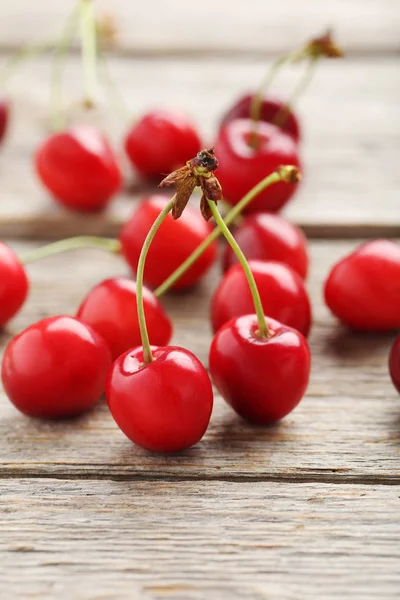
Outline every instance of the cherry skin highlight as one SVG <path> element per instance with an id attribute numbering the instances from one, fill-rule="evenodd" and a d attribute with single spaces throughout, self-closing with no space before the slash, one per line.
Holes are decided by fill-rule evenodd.
<path id="1" fill-rule="evenodd" d="M 229 203 L 234 205 L 259 182 L 283 164 L 289 164 L 300 168 L 301 166 L 296 143 L 291 136 L 286 134 L 276 126 L 262 121 L 258 123 L 258 145 L 256 149 L 250 146 L 253 135 L 253 122 L 249 119 L 238 119 L 229 122 L 220 129 L 214 148 L 219 160 L 218 177 L 224 192 L 224 197 Z M 298 184 L 291 184 L 281 181 L 263 190 L 244 209 L 244 213 L 267 211 L 277 212 L 287 203 L 296 191 Z"/>
<path id="2" fill-rule="evenodd" d="M 310 353 L 307 342 L 301 333 L 268 317 L 267 321 L 270 331 L 270 338 L 257 338 L 258 325 L 256 315 L 249 314 L 233 319 L 224 325 L 216 334 L 211 345 L 209 359 L 211 377 L 220 393 L 229 405 L 243 418 L 251 422 L 262 425 L 272 423 L 283 418 L 295 408 L 302 398 L 308 385 L 310 370 Z"/>
<path id="3" fill-rule="evenodd" d="M 76 416 L 88 410 L 97 402 L 104 390 L 107 373 L 112 363 L 110 351 L 106 343 L 97 332 L 77 319 L 69 316 L 58 316 L 40 320 L 26 329 L 12 340 L 7 346 L 2 363 L 2 382 L 10 401 L 22 412 L 29 416 L 50 419 L 62 419 Z"/>
<path id="4" fill-rule="evenodd" d="M 136 282 L 126 278 L 118 277 L 103 281 L 93 288 L 84 299 L 77 312 L 77 318 L 89 325 L 103 337 L 110 348 L 113 360 L 128 350 L 141 345 L 141 341 L 136 304 Z M 172 325 L 160 302 L 149 289 L 143 287 L 143 293 L 144 307 L 148 332 L 151 344 L 164 345 L 168 344 L 172 335 Z"/>
<path id="5" fill-rule="evenodd" d="M 268 212 L 260 212 L 246 217 L 243 221 L 233 232 L 235 238 L 247 259 L 255 259 L 270 260 L 282 262 L 293 268 L 304 280 L 307 276 L 309 261 L 306 238 L 300 229 L 279 215 Z M 225 249 L 223 260 L 223 267 L 225 271 L 231 266 L 238 263 L 236 256 L 228 244 Z"/>
<path id="6" fill-rule="evenodd" d="M 170 213 L 160 227 L 153 240 L 147 256 L 144 277 L 146 284 L 154 288 L 160 285 L 197 247 L 212 232 L 212 226 L 204 220 L 198 210 L 188 205 L 180 218 L 174 221 Z M 122 246 L 122 252 L 134 273 L 136 272 L 138 261 L 143 243 L 153 223 L 168 201 L 164 196 L 156 195 L 147 198 L 141 203 L 132 216 L 122 228 L 119 238 Z M 213 264 L 216 258 L 217 250 L 217 245 L 214 241 L 199 258 L 171 288 L 177 290 L 189 287 L 197 283 Z"/>
<path id="7" fill-rule="evenodd" d="M 391 349 L 389 357 L 389 371 L 393 384 L 400 394 L 400 336 L 398 336 L 394 342 Z"/>
<path id="8" fill-rule="evenodd" d="M 377 239 L 363 244 L 354 251 L 334 265 L 326 279 L 324 291 L 326 304 L 337 318 L 352 329 L 374 332 L 383 332 L 400 328 L 400 246 L 397 242 L 385 239 Z"/>
<path id="9" fill-rule="evenodd" d="M 255 94 L 246 94 L 237 100 L 223 116 L 221 120 L 221 127 L 231 121 L 237 119 L 251 119 L 251 105 Z M 260 121 L 263 121 L 274 124 L 274 119 L 285 110 L 285 103 L 277 99 L 265 95 L 262 101 L 260 109 Z M 298 119 L 291 109 L 285 115 L 283 122 L 276 125 L 286 133 L 292 136 L 297 143 L 300 139 L 301 135 L 300 127 Z"/>
<path id="10" fill-rule="evenodd" d="M 27 276 L 24 267 L 14 252 L 4 243 L 0 241 L 0 327 L 7 323 L 19 310 L 25 301 L 28 293 L 29 285 Z"/>
<path id="11" fill-rule="evenodd" d="M 211 415 L 213 403 L 212 387 L 208 374 L 198 359 L 189 351 L 177 346 L 152 347 L 153 361 L 144 365 L 143 348 L 139 347 L 129 351 L 118 358 L 113 365 L 109 375 L 106 392 L 109 408 L 117 424 L 123 432 L 132 442 L 150 451 L 169 453 L 186 449 L 196 444 L 203 436 L 208 426 Z"/>
<path id="12" fill-rule="evenodd" d="M 54 134 L 45 140 L 38 149 L 36 155 L 36 170 L 43 184 L 60 204 L 70 209 L 82 212 L 93 212 L 102 211 L 119 189 L 121 184 L 121 173 L 111 146 L 105 136 L 95 128 L 87 125 L 73 127 L 63 132 Z"/>
<path id="13" fill-rule="evenodd" d="M 177 110 L 155 110 L 144 115 L 129 131 L 125 141 L 125 150 L 133 166 L 143 178 L 159 181 L 162 177 L 181 167 L 189 160 L 198 153 L 202 146 L 201 141 L 193 125 L 185 114 Z"/>
<path id="14" fill-rule="evenodd" d="M 265 314 L 299 331 L 307 337 L 311 326 L 311 308 L 309 298 L 302 279 L 293 269 L 282 263 L 271 261 L 250 260 L 249 265 L 256 282 L 263 308 Z M 218 331 L 222 325 L 233 318 L 254 312 L 254 305 L 250 289 L 241 265 L 237 264 L 231 267 L 223 277 L 214 293 L 211 304 L 211 319 L 213 331 Z"/>
<path id="15" fill-rule="evenodd" d="M 7 131 L 9 119 L 10 106 L 8 101 L 4 98 L 0 98 L 0 145 L 5 136 Z"/>

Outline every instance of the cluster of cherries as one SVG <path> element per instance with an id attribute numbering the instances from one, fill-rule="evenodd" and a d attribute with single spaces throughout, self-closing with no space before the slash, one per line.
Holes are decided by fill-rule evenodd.
<path id="1" fill-rule="evenodd" d="M 60 251 L 87 246 L 99 247 L 122 255 L 136 275 L 136 281 L 121 277 L 108 279 L 95 286 L 83 300 L 74 316 L 54 316 L 33 324 L 9 342 L 3 358 L 2 381 L 9 398 L 20 411 L 33 417 L 56 419 L 76 416 L 92 407 L 104 392 L 114 419 L 124 433 L 136 444 L 152 451 L 171 452 L 191 447 L 203 437 L 211 418 L 213 395 L 210 376 L 192 352 L 169 344 L 173 327 L 158 298 L 170 289 L 181 290 L 195 286 L 217 260 L 217 237 L 222 233 L 228 242 L 222 255 L 223 276 L 211 299 L 210 320 L 214 334 L 209 355 L 209 374 L 219 392 L 238 414 L 253 423 L 268 424 L 281 419 L 294 409 L 306 392 L 310 371 L 310 351 L 306 340 L 312 322 L 311 307 L 305 284 L 309 263 L 306 238 L 296 226 L 277 214 L 295 192 L 300 178 L 300 126 L 290 106 L 264 95 L 260 92 L 243 96 L 222 117 L 214 148 L 200 151 L 201 141 L 192 124 L 179 112 L 156 111 L 146 115 L 129 131 L 124 148 L 139 175 L 151 181 L 169 172 L 159 187 L 176 187 L 172 200 L 158 193 L 143 200 L 121 230 L 118 240 L 84 237 L 63 240 L 18 256 L 5 244 L 0 242 L 0 326 L 4 325 L 21 309 L 30 288 L 24 264 Z M 365 331 L 386 331 L 399 328 L 400 268 L 400 245 L 388 239 L 368 242 L 333 266 L 325 284 L 325 301 L 333 313 L 350 328 Z M 36 155 L 36 168 L 43 183 L 60 203 L 76 211 L 102 210 L 120 186 L 121 174 L 114 153 L 103 135 L 86 125 L 55 134 L 43 143 Z M 327 35 L 305 46 L 312 65 L 320 55 L 334 56 L 339 53 Z M 395 341 L 390 357 L 390 375 L 400 392 L 400 338 Z M 200 212 L 187 202 L 197 186 L 201 191 Z M 0 135 L 7 122 L 7 104 L 0 104 Z M 222 218 L 217 205 L 222 198 L 232 207 Z M 216 229 L 208 222 L 214 217 Z"/>

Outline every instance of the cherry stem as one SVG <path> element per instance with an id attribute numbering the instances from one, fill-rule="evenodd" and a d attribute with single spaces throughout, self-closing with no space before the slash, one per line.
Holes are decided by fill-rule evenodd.
<path id="1" fill-rule="evenodd" d="M 121 245 L 119 241 L 114 239 L 104 238 L 92 236 L 76 236 L 78 237 L 69 238 L 51 243 L 41 247 L 22 253 L 19 258 L 21 262 L 25 264 L 28 263 L 67 251 L 83 248 L 98 248 L 113 253 L 120 253 Z"/>
<path id="2" fill-rule="evenodd" d="M 144 270 L 146 258 L 153 239 L 159 228 L 172 209 L 174 203 L 175 195 L 159 214 L 149 231 L 143 244 L 138 262 L 136 278 L 136 287 L 137 309 L 139 326 L 143 350 L 144 362 L 146 364 L 152 363 L 153 359 L 147 328 L 144 308 L 143 295 L 143 286 Z M 161 256 L 159 260 L 163 260 Z"/>
<path id="3" fill-rule="evenodd" d="M 93 0 L 81 0 L 79 5 L 80 11 L 81 41 L 82 45 L 82 59 L 84 75 L 84 105 L 89 108 L 93 106 L 96 87 L 97 48 L 97 33 L 95 15 Z"/>
<path id="4" fill-rule="evenodd" d="M 269 338 L 269 331 L 256 282 L 247 260 L 239 245 L 225 223 L 218 209 L 217 205 L 214 201 L 207 199 L 214 218 L 220 230 L 235 254 L 243 270 L 247 280 L 252 296 L 258 323 L 258 329 L 256 333 L 259 338 Z"/>
<path id="5" fill-rule="evenodd" d="M 279 110 L 272 122 L 281 128 L 285 123 L 288 117 L 291 108 L 308 87 L 312 80 L 319 60 L 319 56 L 312 56 L 309 60 L 305 72 L 293 91 L 286 105 Z"/>
<path id="6" fill-rule="evenodd" d="M 63 129 L 65 125 L 65 118 L 61 106 L 61 85 L 62 75 L 68 50 L 73 39 L 77 22 L 79 11 L 79 4 L 73 9 L 64 26 L 59 42 L 55 49 L 54 56 L 51 79 L 51 114 L 52 130 L 59 131 Z"/>
<path id="7" fill-rule="evenodd" d="M 154 292 L 158 298 L 167 292 L 193 264 L 203 253 L 221 234 L 221 231 L 217 226 L 209 235 L 189 256 Z M 258 194 L 271 185 L 284 179 L 286 170 L 293 168 L 287 165 L 272 173 L 262 180 L 243 197 L 238 204 L 233 207 L 225 216 L 225 223 L 227 226 L 234 222 L 241 212 Z"/>
<path id="8" fill-rule="evenodd" d="M 131 120 L 131 113 L 118 87 L 115 83 L 111 75 L 107 60 L 104 52 L 100 51 L 99 54 L 99 65 L 101 69 L 102 82 L 108 97 L 110 105 L 114 108 L 124 123 Z"/>

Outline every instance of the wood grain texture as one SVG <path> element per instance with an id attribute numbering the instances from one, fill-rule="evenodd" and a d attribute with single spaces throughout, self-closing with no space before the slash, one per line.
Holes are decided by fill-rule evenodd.
<path id="1" fill-rule="evenodd" d="M 3 597 L 26 600 L 32 598 L 51 599 L 117 600 L 121 598 L 187 600 L 241 600 L 348 599 L 398 599 L 400 592 L 400 509 L 399 488 L 382 486 L 343 486 L 303 484 L 204 482 L 77 482 L 54 480 L 0 481 L 0 577 Z"/>
<path id="2" fill-rule="evenodd" d="M 304 127 L 304 141 L 301 149 L 304 165 L 304 180 L 297 196 L 286 209 L 287 216 L 302 225 L 307 232 L 317 236 L 326 235 L 399 235 L 398 196 L 400 173 L 396 163 L 400 141 L 400 114 L 397 107 L 400 90 L 400 67 L 396 58 L 324 62 L 309 91 L 298 107 Z M 14 118 L 8 142 L 4 145 L 0 158 L 0 175 L 3 190 L 0 196 L 0 236 L 61 237 L 82 233 L 115 234 L 123 221 L 130 214 L 135 201 L 147 191 L 137 179 L 131 180 L 131 194 L 121 194 L 105 214 L 96 217 L 71 214 L 54 205 L 37 180 L 33 171 L 32 154 L 46 133 L 48 122 L 48 89 L 43 84 L 49 73 L 49 60 L 43 59 L 20 73 L 13 86 L 15 101 Z M 111 66 L 129 104 L 137 115 L 160 103 L 159 92 L 162 88 L 162 106 L 176 106 L 193 115 L 201 125 L 205 143 L 211 143 L 219 117 L 230 102 L 260 79 L 265 69 L 265 61 L 228 61 L 204 59 L 190 63 L 180 60 L 155 61 L 115 59 Z M 70 104 L 74 121 L 88 121 L 101 124 L 111 135 L 122 156 L 123 126 L 101 99 L 97 111 L 84 115 L 77 105 L 81 92 L 75 81 L 80 81 L 80 63 L 74 58 L 66 75 L 66 98 Z M 277 88 L 284 98 L 300 73 L 295 69 L 281 79 Z M 124 162 L 127 178 L 131 178 L 130 171 Z"/>
<path id="3" fill-rule="evenodd" d="M 144 478 L 285 480 L 294 481 L 362 482 L 400 484 L 400 413 L 398 396 L 391 384 L 387 369 L 387 355 L 394 336 L 366 336 L 350 334 L 337 324 L 322 304 L 321 285 L 330 265 L 355 246 L 354 242 L 312 242 L 311 249 L 313 267 L 309 287 L 314 307 L 314 326 L 310 341 L 313 358 L 312 377 L 307 395 L 296 410 L 279 424 L 268 428 L 255 428 L 241 421 L 217 395 L 211 427 L 202 442 L 192 450 L 172 457 L 155 456 L 134 447 L 118 430 L 102 401 L 95 410 L 78 420 L 55 424 L 26 418 L 17 412 L 2 393 L 0 397 L 0 472 L 2 477 L 39 476 L 140 479 Z M 31 266 L 32 292 L 29 302 L 1 339 L 4 345 L 11 335 L 37 319 L 54 314 L 73 313 L 89 287 L 106 277 L 127 272 L 119 258 L 92 251 L 82 251 L 49 259 Z M 164 303 L 175 324 L 174 343 L 190 348 L 206 364 L 211 335 L 208 323 L 208 302 L 217 277 L 216 271 L 193 293 L 165 297 Z"/>
<path id="4" fill-rule="evenodd" d="M 148 0 L 145 5 L 127 0 L 95 0 L 99 12 L 105 11 L 114 13 L 120 29 L 119 43 L 122 51 L 137 55 L 187 55 L 210 54 L 239 55 L 256 53 L 265 54 L 287 51 L 329 27 L 333 27 L 343 44 L 349 51 L 366 53 L 399 50 L 400 7 L 396 0 L 337 0 L 327 3 L 316 0 L 306 0 L 300 4 L 294 0 L 283 0 L 278 3 L 267 3 L 263 0 L 251 0 L 245 3 L 216 0 L 210 8 L 179 0 Z M 55 2 L 51 0 L 39 0 L 33 8 L 29 0 L 3 0 L 1 5 L 0 36 L 2 48 L 14 47 L 29 40 L 34 36 L 55 36 L 75 1 Z"/>

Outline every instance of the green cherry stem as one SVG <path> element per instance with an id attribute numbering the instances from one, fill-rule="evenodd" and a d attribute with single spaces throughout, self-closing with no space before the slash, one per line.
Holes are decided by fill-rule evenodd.
<path id="1" fill-rule="evenodd" d="M 62 76 L 69 47 L 73 39 L 79 15 L 79 5 L 76 5 L 69 16 L 66 21 L 58 43 L 55 48 L 54 55 L 51 78 L 51 98 L 50 102 L 51 108 L 51 122 L 53 131 L 59 131 L 63 129 L 65 125 L 65 118 L 61 107 L 62 101 L 62 96 L 61 87 Z"/>
<path id="2" fill-rule="evenodd" d="M 54 40 L 47 39 L 45 40 L 41 40 L 24 46 L 8 58 L 0 73 L 0 88 L 4 88 L 9 81 L 18 70 L 23 63 L 45 52 L 53 49 L 55 45 Z"/>
<path id="3" fill-rule="evenodd" d="M 175 196 L 174 196 L 160 213 L 154 222 L 147 235 L 142 247 L 138 263 L 136 278 L 136 286 L 137 308 L 139 326 L 143 350 L 144 362 L 146 364 L 152 363 L 153 359 L 147 328 L 143 300 L 143 286 L 144 270 L 146 258 L 153 239 L 160 226 L 172 209 Z"/>
<path id="4" fill-rule="evenodd" d="M 298 172 L 295 166 L 286 165 L 281 167 L 262 180 L 243 197 L 238 204 L 233 207 L 225 216 L 225 223 L 228 227 L 237 218 L 245 207 L 260 193 L 266 188 L 273 184 L 282 180 L 290 181 L 291 173 Z M 192 253 L 154 292 L 157 297 L 161 296 L 167 292 L 170 288 L 192 265 L 202 254 L 221 234 L 220 230 L 217 226 L 209 235 Z"/>
<path id="5" fill-rule="evenodd" d="M 112 108 L 114 108 L 120 117 L 122 122 L 125 123 L 131 120 L 132 116 L 123 96 L 111 75 L 106 57 L 103 51 L 99 51 L 99 63 L 101 80 L 108 98 L 109 103 Z"/>
<path id="6" fill-rule="evenodd" d="M 287 119 L 291 108 L 308 87 L 312 80 L 320 57 L 316 56 L 312 56 L 309 60 L 305 71 L 300 80 L 294 89 L 286 105 L 279 110 L 272 122 L 278 126 L 283 126 Z"/>
<path id="7" fill-rule="evenodd" d="M 116 254 L 120 253 L 121 245 L 119 241 L 114 239 L 104 238 L 92 236 L 76 236 L 78 237 L 69 238 L 51 243 L 41 247 L 22 253 L 19 257 L 20 261 L 25 264 L 67 251 L 84 248 L 97 248 Z"/>
<path id="8" fill-rule="evenodd" d="M 96 87 L 97 57 L 97 32 L 93 0 L 81 0 L 79 5 L 80 11 L 81 43 L 82 45 L 82 60 L 84 75 L 84 105 L 89 108 L 93 106 Z"/>
<path id="9" fill-rule="evenodd" d="M 261 338 L 269 338 L 269 329 L 265 317 L 259 292 L 252 272 L 246 258 L 237 242 L 228 228 L 221 215 L 215 202 L 208 199 L 208 203 L 212 212 L 215 222 L 229 244 L 236 256 L 245 274 L 252 296 L 257 317 L 258 325 L 257 336 Z"/>

